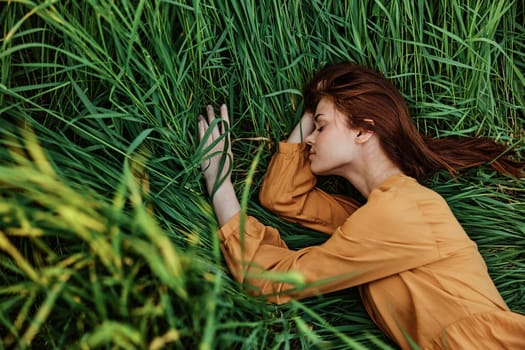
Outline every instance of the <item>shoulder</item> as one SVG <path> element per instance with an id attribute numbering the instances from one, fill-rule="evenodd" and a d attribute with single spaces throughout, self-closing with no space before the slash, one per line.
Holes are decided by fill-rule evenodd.
<path id="1" fill-rule="evenodd" d="M 419 236 L 430 230 L 428 212 L 421 209 L 428 206 L 439 207 L 447 207 L 446 203 L 441 196 L 432 190 L 418 183 L 415 179 L 405 176 L 398 176 L 390 178 L 371 192 L 366 204 L 349 217 L 345 223 L 345 231 L 352 232 L 367 232 L 380 235 L 387 234 L 412 234 L 417 231 Z"/>
<path id="2" fill-rule="evenodd" d="M 401 212 L 405 212 L 410 209 L 416 209 L 418 205 L 424 202 L 435 201 L 441 201 L 442 197 L 434 191 L 429 188 L 422 185 L 413 178 L 406 176 L 395 176 L 388 179 L 371 192 L 367 201 L 368 210 L 374 210 L 379 215 L 396 215 Z"/>
<path id="3" fill-rule="evenodd" d="M 378 209 L 380 206 L 387 210 L 380 210 L 386 213 L 392 212 L 394 213 L 429 203 L 434 203 L 440 205 L 448 206 L 443 197 L 431 189 L 418 183 L 414 178 L 406 176 L 396 176 L 386 180 L 385 182 L 372 191 L 367 202 L 373 208 Z"/>

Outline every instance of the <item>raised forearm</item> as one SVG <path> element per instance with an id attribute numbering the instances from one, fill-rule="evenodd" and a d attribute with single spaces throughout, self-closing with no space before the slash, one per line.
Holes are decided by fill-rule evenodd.
<path id="1" fill-rule="evenodd" d="M 210 134 L 207 132 L 209 127 L 213 124 L 216 118 L 214 110 L 212 106 L 206 107 L 208 122 L 203 116 L 199 116 L 199 122 L 198 127 L 199 133 L 199 137 L 205 149 L 211 148 L 208 152 L 209 158 L 201 164 L 203 171 L 208 193 L 211 196 L 216 216 L 221 227 L 229 221 L 240 209 L 240 205 L 232 185 L 230 177 L 230 167 L 233 157 L 231 150 L 231 145 L 229 132 L 227 128 L 230 124 L 228 112 L 226 105 L 222 105 L 220 111 L 222 120 L 219 127 L 215 124 Z M 218 188 L 215 188 L 217 181 L 223 181 Z M 211 146 L 215 143 L 215 146 Z"/>
<path id="2" fill-rule="evenodd" d="M 313 115 L 310 113 L 305 113 L 301 118 L 300 122 L 296 125 L 289 136 L 287 143 L 302 143 L 305 137 L 311 134 L 315 128 L 314 123 Z"/>

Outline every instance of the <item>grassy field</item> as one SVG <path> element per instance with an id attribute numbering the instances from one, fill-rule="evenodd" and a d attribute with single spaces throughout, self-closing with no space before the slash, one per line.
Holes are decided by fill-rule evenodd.
<path id="1" fill-rule="evenodd" d="M 302 113 L 301 87 L 316 70 L 329 62 L 350 61 L 374 67 L 392 79 L 406 97 L 419 130 L 429 135 L 483 135 L 525 152 L 525 25 L 523 1 L 462 0 L 421 1 L 298 1 L 258 0 L 236 1 L 112 0 L 59 1 L 0 0 L 0 348 L 71 349 L 107 348 L 112 349 L 337 349 L 396 348 L 370 321 L 354 289 L 277 307 L 248 295 L 231 278 L 222 260 L 215 234 L 217 226 L 198 167 L 205 150 L 198 147 L 197 118 L 207 104 L 227 103 L 233 120 L 234 182 L 248 212 L 280 230 L 290 246 L 296 248 L 322 242 L 323 235 L 289 224 L 264 210 L 257 202 L 257 191 L 277 141 L 285 137 Z M 440 172 L 426 183 L 446 198 L 462 224 L 477 244 L 502 295 L 512 310 L 525 314 L 525 181 L 503 177 L 484 167 L 465 172 L 455 180 Z M 325 179 L 321 185 L 332 191 L 353 191 L 335 179 Z"/>

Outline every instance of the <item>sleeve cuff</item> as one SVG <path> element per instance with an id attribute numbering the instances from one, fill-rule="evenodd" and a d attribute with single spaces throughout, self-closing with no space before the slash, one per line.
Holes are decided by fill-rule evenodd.
<path id="1" fill-rule="evenodd" d="M 218 233 L 222 244 L 228 237 L 235 233 L 239 229 L 240 225 L 240 219 L 241 213 L 240 211 L 234 215 L 228 222 L 221 227 Z"/>
<path id="2" fill-rule="evenodd" d="M 219 229 L 218 233 L 221 244 L 228 240 L 231 236 L 235 236 L 239 234 L 242 214 L 240 210 L 225 224 Z M 260 232 L 260 228 L 262 225 L 257 219 L 247 214 L 244 214 L 244 234 L 248 236 L 254 237 L 258 235 L 258 232 Z"/>

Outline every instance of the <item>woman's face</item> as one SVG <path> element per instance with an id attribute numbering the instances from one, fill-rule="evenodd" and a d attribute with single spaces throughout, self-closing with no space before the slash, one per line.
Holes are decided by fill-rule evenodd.
<path id="1" fill-rule="evenodd" d="M 315 124 L 315 129 L 312 134 L 306 137 L 305 141 L 310 147 L 310 151 L 309 158 L 311 162 L 311 169 L 314 174 L 319 175 L 338 175 L 342 176 L 352 167 L 352 163 L 359 151 L 359 145 L 355 141 L 358 130 L 350 128 L 346 119 L 347 117 L 336 109 L 334 103 L 328 98 L 323 98 L 319 103 L 314 114 Z"/>

